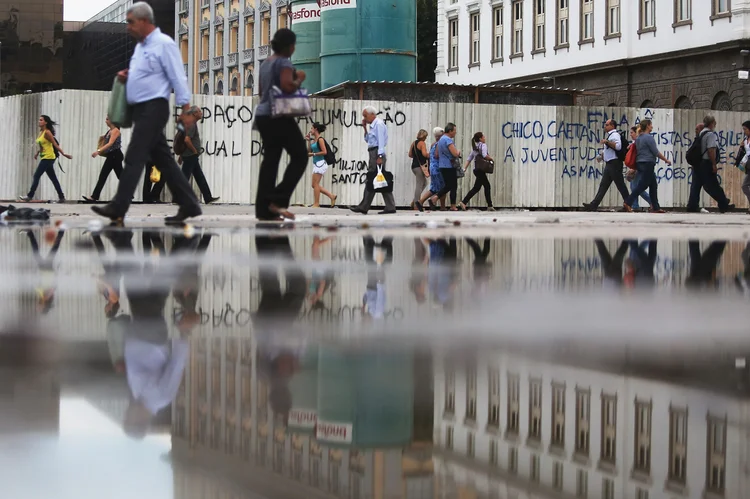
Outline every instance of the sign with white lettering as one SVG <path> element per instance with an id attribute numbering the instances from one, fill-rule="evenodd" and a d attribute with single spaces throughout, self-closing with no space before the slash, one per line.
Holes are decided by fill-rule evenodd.
<path id="1" fill-rule="evenodd" d="M 292 24 L 296 24 L 310 22 L 320 22 L 320 8 L 319 1 L 313 1 L 305 3 L 294 3 L 291 7 L 291 16 Z"/>
<path id="2" fill-rule="evenodd" d="M 342 443 L 352 443 L 352 432 L 353 428 L 352 424 L 348 423 L 329 422 L 319 421 L 316 428 L 316 439 L 321 442 Z"/>
<path id="3" fill-rule="evenodd" d="M 319 0 L 321 11 L 340 9 L 356 8 L 356 0 Z"/>
<path id="4" fill-rule="evenodd" d="M 311 429 L 314 428 L 317 422 L 317 410 L 295 409 L 291 409 L 289 414 L 288 425 L 299 428 Z"/>

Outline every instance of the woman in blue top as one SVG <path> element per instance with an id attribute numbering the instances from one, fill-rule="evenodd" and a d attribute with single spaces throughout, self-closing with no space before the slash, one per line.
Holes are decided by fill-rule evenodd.
<path id="1" fill-rule="evenodd" d="M 440 174 L 439 163 L 436 151 L 438 143 L 444 133 L 444 129 L 440 127 L 436 127 L 432 130 L 435 141 L 430 148 L 429 153 L 430 188 L 427 192 L 423 194 L 419 201 L 416 202 L 415 205 L 419 211 L 424 211 L 423 204 L 429 197 L 431 206 L 434 207 L 434 204 L 431 198 L 443 189 L 445 182 Z M 445 208 L 445 195 L 440 200 L 442 207 Z"/>
<path id="2" fill-rule="evenodd" d="M 645 190 L 649 189 L 650 198 L 652 202 L 650 211 L 653 213 L 666 213 L 660 207 L 658 200 L 658 183 L 655 172 L 655 167 L 657 158 L 663 160 L 667 165 L 671 165 L 671 161 L 658 151 L 654 138 L 651 134 L 653 127 L 651 120 L 646 119 L 640 122 L 640 134 L 636 140 L 635 144 L 636 150 L 636 165 L 638 172 L 638 182 L 636 186 L 624 203 L 624 210 L 628 212 L 633 212 L 632 205 Z"/>
<path id="3" fill-rule="evenodd" d="M 445 128 L 445 132 L 438 143 L 437 152 L 440 172 L 445 182 L 445 186 L 435 195 L 439 198 L 450 193 L 451 211 L 457 211 L 457 205 L 456 207 L 458 182 L 457 172 L 453 162 L 457 158 L 461 156 L 460 152 L 455 146 L 454 139 L 457 133 L 456 125 L 452 123 L 448 123 Z"/>
<path id="4" fill-rule="evenodd" d="M 329 166 L 326 161 L 327 150 L 325 141 L 322 136 L 326 129 L 325 125 L 316 122 L 313 124 L 310 133 L 305 137 L 308 141 L 308 156 L 313 157 L 312 187 L 314 191 L 314 202 L 311 208 L 319 208 L 320 193 L 324 193 L 330 200 L 332 209 L 334 207 L 337 196 L 322 187 L 320 183 Z"/>

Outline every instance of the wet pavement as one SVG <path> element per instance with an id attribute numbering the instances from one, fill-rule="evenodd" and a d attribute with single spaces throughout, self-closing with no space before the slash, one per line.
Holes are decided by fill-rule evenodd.
<path id="1" fill-rule="evenodd" d="M 153 222 L 160 209 L 134 213 L 126 228 L 103 228 L 76 207 L 61 206 L 48 226 L 0 226 L 0 480 L 3 498 L 133 497 L 166 498 L 612 498 L 745 498 L 750 487 L 750 334 L 750 246 L 746 215 L 668 216 L 502 212 L 495 214 L 400 214 L 392 219 L 349 217 L 342 211 L 307 212 L 296 226 L 262 227 L 229 221 L 248 207 L 222 208 L 186 229 L 164 229 Z"/>

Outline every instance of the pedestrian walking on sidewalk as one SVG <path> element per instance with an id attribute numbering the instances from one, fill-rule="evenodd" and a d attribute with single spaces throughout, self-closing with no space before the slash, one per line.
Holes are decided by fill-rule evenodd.
<path id="1" fill-rule="evenodd" d="M 718 136 L 715 131 L 716 121 L 712 115 L 707 115 L 703 121 L 704 127 L 696 139 L 699 143 L 701 159 L 700 163 L 694 166 L 689 199 L 687 207 L 687 212 L 698 212 L 701 190 L 705 190 L 718 204 L 719 210 L 723 213 L 733 208 L 723 189 L 719 183 L 718 172 L 719 153 Z"/>
<path id="2" fill-rule="evenodd" d="M 436 152 L 439 141 L 444 133 L 443 127 L 435 127 L 433 130 L 433 135 L 435 142 L 431 145 L 429 153 L 430 186 L 428 191 L 424 193 L 415 205 L 419 211 L 424 211 L 423 203 L 429 199 L 432 209 L 436 206 L 431 198 L 443 189 L 445 183 L 440 173 L 439 160 Z M 445 195 L 439 199 L 443 209 L 445 209 Z"/>
<path id="3" fill-rule="evenodd" d="M 663 154 L 658 151 L 654 137 L 650 134 L 653 130 L 652 120 L 646 119 L 640 122 L 639 129 L 640 134 L 636 140 L 635 144 L 636 150 L 636 163 L 638 174 L 638 181 L 636 187 L 630 194 L 625 201 L 623 206 L 626 212 L 633 212 L 632 207 L 636 199 L 648 188 L 650 196 L 652 201 L 651 210 L 652 213 L 664 213 L 658 202 L 658 184 L 655 171 L 655 167 L 657 158 L 662 160 L 668 165 L 673 164 Z"/>
<path id="4" fill-rule="evenodd" d="M 118 72 L 119 80 L 126 83 L 127 98 L 132 112 L 133 130 L 125 157 L 125 166 L 114 198 L 108 205 L 91 207 L 93 211 L 99 215 L 115 221 L 122 220 L 127 212 L 149 157 L 153 159 L 170 189 L 174 200 L 180 207 L 176 215 L 167 218 L 166 223 L 182 223 L 189 218 L 201 215 L 202 211 L 188 181 L 180 170 L 167 143 L 164 131 L 171 112 L 169 98 L 174 88 L 175 102 L 185 113 L 190 107 L 190 94 L 180 52 L 173 39 L 163 33 L 155 24 L 153 8 L 145 2 L 137 2 L 127 10 L 127 30 L 138 41 L 129 65 L 129 69 Z M 185 126 L 192 124 L 194 118 L 188 114 L 181 117 Z"/>
<path id="5" fill-rule="evenodd" d="M 85 201 L 92 202 L 98 202 L 109 175 L 113 170 L 119 181 L 123 169 L 122 164 L 124 157 L 122 153 L 121 135 L 120 128 L 114 125 L 108 116 L 104 119 L 108 129 L 104 136 L 100 137 L 97 150 L 92 153 L 92 158 L 96 158 L 97 156 L 104 157 L 105 161 L 100 171 L 98 180 L 91 197 L 87 196 L 82 196 Z"/>
<path id="6" fill-rule="evenodd" d="M 199 160 L 204 150 L 202 144 L 198 127 L 198 123 L 203 117 L 201 108 L 197 106 L 192 106 L 187 113 L 192 115 L 194 119 L 194 124 L 185 126 L 185 148 L 177 162 L 182 165 L 182 171 L 188 181 L 194 176 L 199 189 L 203 197 L 205 204 L 210 204 L 219 200 L 219 197 L 213 197 L 209 186 Z"/>
<path id="7" fill-rule="evenodd" d="M 428 134 L 426 130 L 421 129 L 418 133 L 416 139 L 411 145 L 409 151 L 408 156 L 412 161 L 411 168 L 415 178 L 415 186 L 414 197 L 411 205 L 412 209 L 417 209 L 417 203 L 419 203 L 427 185 L 427 179 L 430 178 L 429 163 L 429 154 L 427 150 L 426 141 Z"/>
<path id="8" fill-rule="evenodd" d="M 388 142 L 388 133 L 387 128 L 383 120 L 377 117 L 377 111 L 373 106 L 368 106 L 363 111 L 362 127 L 364 128 L 364 139 L 368 146 L 369 161 L 368 168 L 368 181 L 365 185 L 365 189 L 362 201 L 349 209 L 356 213 L 367 214 L 374 199 L 376 192 L 369 179 L 380 171 L 385 172 L 387 161 L 386 149 Z M 395 199 L 392 190 L 388 192 L 381 192 L 386 209 L 379 214 L 392 214 L 396 213 Z"/>
<path id="9" fill-rule="evenodd" d="M 598 161 L 604 160 L 605 164 L 604 171 L 597 194 L 591 203 L 583 203 L 584 208 L 589 211 L 595 211 L 600 205 L 613 182 L 625 202 L 629 194 L 623 174 L 623 160 L 626 150 L 619 132 L 615 120 L 608 120 L 604 125 L 605 137 L 599 142 L 605 147 L 601 158 L 597 158 Z"/>
<path id="10" fill-rule="evenodd" d="M 454 140 L 457 134 L 457 129 L 454 123 L 448 123 L 445 128 L 445 133 L 438 142 L 438 146 L 436 151 L 439 162 L 439 168 L 445 184 L 442 190 L 435 195 L 438 198 L 450 194 L 451 211 L 457 211 L 456 201 L 457 201 L 458 178 L 456 161 L 460 159 L 461 153 L 455 146 Z M 458 168 L 461 167 L 459 163 Z"/>
<path id="11" fill-rule="evenodd" d="M 311 130 L 306 137 L 308 141 L 308 154 L 313 160 L 312 186 L 314 193 L 314 200 L 312 208 L 320 208 L 320 197 L 321 193 L 327 196 L 330 200 L 332 209 L 335 205 L 337 196 L 332 193 L 321 186 L 321 181 L 329 166 L 328 161 L 332 151 L 327 150 L 329 146 L 322 135 L 326 131 L 326 126 L 317 122 L 312 125 Z"/>
<path id="12" fill-rule="evenodd" d="M 308 161 L 307 150 L 304 137 L 294 117 L 272 117 L 272 90 L 275 85 L 289 95 L 300 89 L 306 77 L 305 71 L 294 68 L 290 59 L 296 48 L 296 34 L 289 29 L 283 28 L 275 33 L 271 43 L 273 55 L 263 62 L 259 69 L 260 101 L 255 112 L 255 123 L 263 141 L 264 152 L 259 174 L 255 210 L 257 219 L 264 221 L 280 221 L 284 219 L 294 219 L 294 215 L 288 210 L 292 194 L 303 175 Z M 289 157 L 289 163 L 286 168 L 281 182 L 276 185 L 281 155 L 285 149 Z"/>
<path id="13" fill-rule="evenodd" d="M 626 175 L 626 180 L 628 180 L 631 192 L 635 189 L 638 179 L 638 174 L 637 170 L 628 168 L 628 172 Z M 639 126 L 633 126 L 630 130 L 631 143 L 628 145 L 628 149 L 634 146 L 636 140 L 639 134 Z M 647 192 L 643 192 L 640 197 L 651 206 L 651 199 Z M 638 199 L 636 199 L 633 204 L 632 209 L 636 210 L 640 208 L 638 201 Z"/>
<path id="14" fill-rule="evenodd" d="M 491 185 L 486 172 L 479 169 L 475 164 L 473 171 L 475 177 L 475 181 L 474 185 L 459 205 L 465 210 L 471 199 L 483 188 L 488 211 L 494 211 L 491 195 Z M 488 154 L 485 135 L 481 132 L 476 132 L 472 139 L 472 151 L 467 159 L 464 169 L 466 171 L 471 163 L 478 160 L 481 157 L 488 161 L 494 161 L 492 157 Z"/>
<path id="15" fill-rule="evenodd" d="M 750 121 L 745 121 L 742 126 L 744 137 L 743 141 L 736 159 L 736 164 L 734 165 L 742 170 L 745 174 L 745 175 L 742 185 L 742 190 L 750 203 Z"/>
<path id="16" fill-rule="evenodd" d="M 58 195 L 60 202 L 65 202 L 65 197 L 58 179 L 55 172 L 55 164 L 58 154 L 62 155 L 68 159 L 72 159 L 71 155 L 65 153 L 60 146 L 55 137 L 55 127 L 56 123 L 47 115 L 40 115 L 38 122 L 40 133 L 36 140 L 39 150 L 34 154 L 34 159 L 39 158 L 40 161 L 34 174 L 32 184 L 27 195 L 18 197 L 20 201 L 30 201 L 34 196 L 42 176 L 46 173 L 53 185 Z"/>

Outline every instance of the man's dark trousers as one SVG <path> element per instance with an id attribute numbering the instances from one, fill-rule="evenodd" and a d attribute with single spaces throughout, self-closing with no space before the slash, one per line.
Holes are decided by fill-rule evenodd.
<path id="1" fill-rule="evenodd" d="M 169 187 L 174 200 L 181 208 L 191 211 L 200 210 L 197 199 L 187 180 L 177 164 L 164 134 L 164 130 L 170 115 L 169 101 L 162 99 L 157 99 L 134 105 L 132 110 L 133 122 L 133 129 L 125 158 L 125 164 L 116 194 L 111 204 L 119 214 L 126 214 L 145 167 L 147 160 L 151 158 Z"/>
<path id="2" fill-rule="evenodd" d="M 612 183 L 614 182 L 616 187 L 620 193 L 624 201 L 629 196 L 629 192 L 626 186 L 622 170 L 623 170 L 623 161 L 616 159 L 607 162 L 605 166 L 599 189 L 596 196 L 590 205 L 595 208 L 599 206 L 603 200 Z"/>

